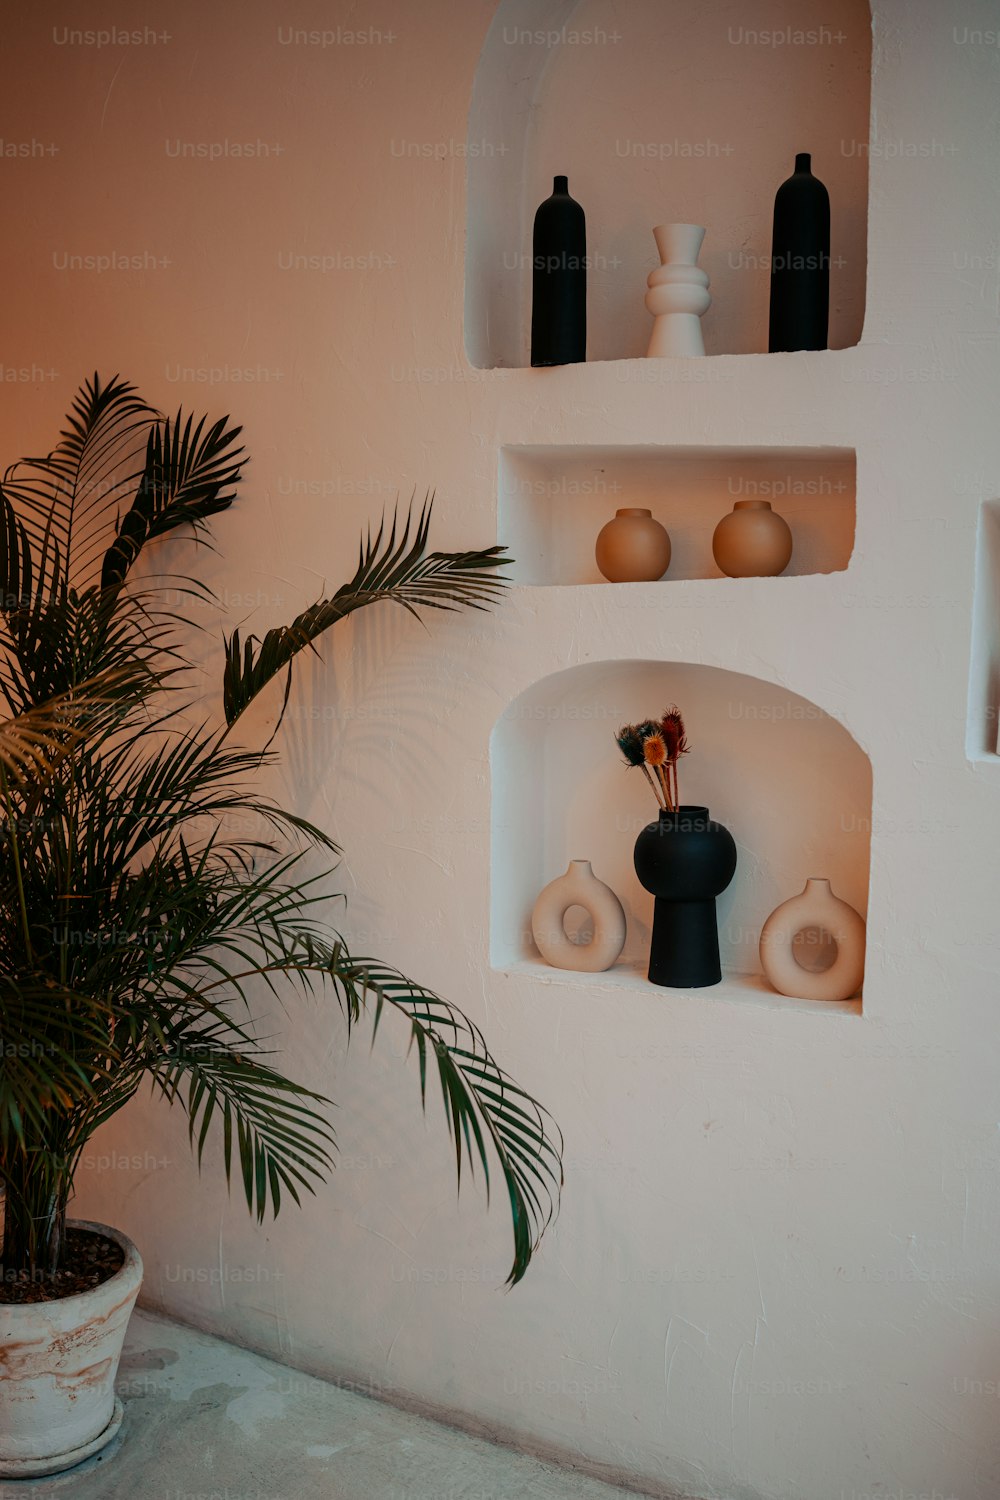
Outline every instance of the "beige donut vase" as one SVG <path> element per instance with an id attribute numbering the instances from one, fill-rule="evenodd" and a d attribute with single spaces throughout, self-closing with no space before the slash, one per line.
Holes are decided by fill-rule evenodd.
<path id="1" fill-rule="evenodd" d="M 765 977 L 774 989 L 787 996 L 824 1001 L 838 1001 L 852 998 L 859 993 L 864 973 L 866 931 L 864 921 L 854 908 L 834 895 L 828 879 L 810 878 L 803 892 L 780 905 L 765 922 L 760 939 L 760 957 Z M 809 929 L 817 929 L 830 936 L 838 950 L 831 967 L 818 971 L 807 969 L 796 959 L 793 945 L 797 935 Z"/>
<path id="2" fill-rule="evenodd" d="M 544 888 L 537 899 L 532 914 L 532 931 L 535 943 L 544 960 L 553 967 L 580 972 L 600 972 L 609 969 L 621 954 L 626 937 L 626 919 L 621 903 L 613 891 L 593 874 L 590 860 L 572 860 L 566 872 Z M 593 936 L 588 944 L 574 943 L 567 935 L 564 925 L 565 914 L 573 905 L 586 909 L 593 922 Z"/>

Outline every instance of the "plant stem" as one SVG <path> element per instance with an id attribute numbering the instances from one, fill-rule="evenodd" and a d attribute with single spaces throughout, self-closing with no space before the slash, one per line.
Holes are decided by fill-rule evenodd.
<path id="1" fill-rule="evenodd" d="M 58 1269 L 63 1257 L 67 1205 L 71 1182 L 70 1174 L 46 1160 L 48 1152 L 43 1148 L 33 1152 L 16 1152 L 7 1156 L 3 1164 L 4 1213 L 2 1256 L 4 1271 L 52 1274 Z"/>
<path id="2" fill-rule="evenodd" d="M 7 815 L 8 830 L 11 844 L 12 859 L 15 875 L 27 963 L 33 964 L 33 953 L 27 912 L 19 845 L 16 829 L 16 817 L 12 804 L 6 776 L 0 765 L 0 787 Z"/>
<path id="3" fill-rule="evenodd" d="M 660 793 L 658 784 L 653 778 L 647 765 L 643 763 L 641 768 L 654 791 L 659 806 L 665 809 L 667 805 Z"/>

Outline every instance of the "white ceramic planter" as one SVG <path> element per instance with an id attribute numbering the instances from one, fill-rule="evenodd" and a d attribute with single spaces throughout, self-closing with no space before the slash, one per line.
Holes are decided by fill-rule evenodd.
<path id="1" fill-rule="evenodd" d="M 55 1473 L 71 1467 L 100 1450 L 114 1437 L 122 1421 L 122 1407 L 115 1394 L 115 1381 L 127 1326 L 142 1281 L 142 1262 L 136 1247 L 119 1231 L 90 1221 L 70 1221 L 68 1227 L 100 1233 L 123 1247 L 125 1262 L 113 1277 L 88 1292 L 45 1303 L 18 1305 L 0 1304 L 0 1476 L 25 1478 Z"/>

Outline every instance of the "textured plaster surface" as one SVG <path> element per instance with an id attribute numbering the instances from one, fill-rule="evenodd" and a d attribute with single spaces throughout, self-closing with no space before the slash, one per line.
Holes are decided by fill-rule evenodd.
<path id="1" fill-rule="evenodd" d="M 391 610 L 359 616 L 298 673 L 269 790 L 345 846 L 336 919 L 359 950 L 383 955 L 469 1009 L 507 1069 L 552 1108 L 567 1138 L 564 1212 L 523 1286 L 503 1295 L 510 1245 L 502 1200 L 466 1182 L 459 1204 L 439 1105 L 424 1120 L 401 1033 L 384 1022 L 373 1056 L 359 1033 L 348 1056 L 332 1001 L 259 1005 L 290 1074 L 336 1098 L 340 1160 L 332 1185 L 259 1228 L 223 1189 L 217 1145 L 197 1177 L 182 1120 L 142 1094 L 87 1150 L 75 1211 L 122 1226 L 144 1255 L 146 1304 L 308 1371 L 346 1379 L 712 1500 L 845 1500 L 922 1494 L 993 1500 L 1000 1492 L 996 1390 L 1000 1389 L 1000 971 L 997 911 L 1000 760 L 965 758 L 977 529 L 981 503 L 1000 496 L 1000 192 L 1000 13 L 994 0 L 875 0 L 865 323 L 860 345 L 815 355 L 717 354 L 697 363 L 626 360 L 538 372 L 470 366 L 463 331 L 468 112 L 494 0 L 382 0 L 331 19 L 329 4 L 302 0 L 292 21 L 266 0 L 233 8 L 176 0 L 163 20 L 170 41 L 130 47 L 60 44 L 51 28 L 91 25 L 63 0 L 6 14 L 2 137 L 53 144 L 57 153 L 1 163 L 16 230 L 4 237 L 3 367 L 0 428 L 4 460 L 45 448 L 86 371 L 123 369 L 159 404 L 234 413 L 253 459 L 239 508 L 215 524 L 217 554 L 170 553 L 165 566 L 204 572 L 225 600 L 227 627 L 282 623 L 352 572 L 360 529 L 400 492 L 438 490 L 432 546 L 458 549 L 495 540 L 499 452 L 504 446 L 677 445 L 855 449 L 857 535 L 847 570 L 744 586 L 710 578 L 631 589 L 519 586 L 495 614 L 432 619 L 428 632 Z M 498 974 L 489 967 L 493 731 L 512 705 L 544 699 L 543 680 L 574 665 L 638 660 L 720 668 L 815 704 L 845 728 L 872 765 L 869 951 L 862 1016 L 770 1002 L 765 994 L 687 997 Z M 782 757 L 740 818 L 740 767 L 720 726 L 690 775 L 724 785 L 733 827 L 769 820 L 789 847 L 802 809 Z M 734 85 L 699 120 L 686 121 L 683 55 L 663 65 L 663 139 L 733 139 L 752 155 L 757 131 Z M 372 26 L 381 42 L 283 43 L 284 27 Z M 648 226 L 663 220 L 673 178 L 667 160 L 634 214 Z M 744 6 L 677 6 L 707 26 L 750 25 Z M 62 258 L 143 255 L 143 268 L 100 272 Z M 514 808 L 530 839 L 543 798 L 537 777 Z M 570 177 L 601 150 L 581 113 Z M 808 149 L 808 117 L 791 112 L 786 151 Z M 108 0 L 99 24 L 137 25 L 125 0 Z M 228 142 L 268 147 L 244 156 L 181 153 Z M 761 878 L 801 881 L 823 869 L 776 870 L 762 858 Z M 277 691 L 245 731 L 267 735 Z M 648 264 L 624 268 L 641 303 Z M 790 45 L 782 56 L 797 78 L 810 59 Z M 828 780 L 822 810 L 836 809 L 842 783 Z M 216 655 L 203 703 L 219 702 Z M 206 656 L 222 624 L 206 612 Z"/>

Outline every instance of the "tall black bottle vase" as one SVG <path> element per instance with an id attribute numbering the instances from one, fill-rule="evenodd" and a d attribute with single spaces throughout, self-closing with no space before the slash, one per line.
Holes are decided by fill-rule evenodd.
<path id="1" fill-rule="evenodd" d="M 531 366 L 553 366 L 584 361 L 586 357 L 586 224 L 584 210 L 569 194 L 567 176 L 555 176 L 552 195 L 541 203 L 536 212 L 533 230 L 531 352 Z"/>
<path id="2" fill-rule="evenodd" d="M 674 812 L 660 810 L 657 823 L 646 826 L 637 837 L 633 860 L 640 883 L 655 896 L 648 976 L 651 983 L 674 988 L 700 988 L 720 983 L 721 970 L 715 898 L 731 883 L 737 865 L 737 850 L 733 837 L 723 825 L 711 819 L 706 806 L 683 805 Z"/>
<path id="3" fill-rule="evenodd" d="M 769 352 L 827 349 L 828 336 L 830 248 L 830 206 L 827 188 L 812 175 L 810 153 L 797 154 L 794 174 L 780 185 L 775 198 L 773 226 L 770 292 Z"/>

